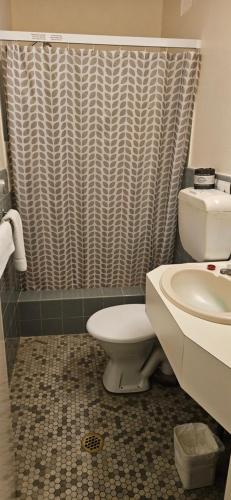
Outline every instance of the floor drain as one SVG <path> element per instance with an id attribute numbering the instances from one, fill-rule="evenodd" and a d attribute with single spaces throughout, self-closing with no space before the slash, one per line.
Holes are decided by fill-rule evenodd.
<path id="1" fill-rule="evenodd" d="M 102 450 L 104 442 L 102 436 L 96 433 L 87 433 L 83 438 L 81 442 L 82 448 L 83 450 L 88 452 L 92 454 L 97 453 Z"/>

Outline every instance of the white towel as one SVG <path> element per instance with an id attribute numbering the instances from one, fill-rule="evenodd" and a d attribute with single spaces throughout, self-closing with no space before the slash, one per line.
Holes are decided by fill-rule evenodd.
<path id="1" fill-rule="evenodd" d="M 25 252 L 22 223 L 20 215 L 17 210 L 10 209 L 2 220 L 11 222 L 13 229 L 13 237 L 15 248 L 14 261 L 15 269 L 18 271 L 23 272 L 27 270 L 27 264 Z"/>
<path id="2" fill-rule="evenodd" d="M 0 225 L 0 279 L 11 255 L 15 250 L 15 246 L 14 246 L 12 230 L 11 226 L 9 222 L 2 222 Z"/>

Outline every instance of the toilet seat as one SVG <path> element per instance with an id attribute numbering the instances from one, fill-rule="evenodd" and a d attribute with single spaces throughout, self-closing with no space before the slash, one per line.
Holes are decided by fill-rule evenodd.
<path id="1" fill-rule="evenodd" d="M 105 308 L 98 311 L 90 317 L 87 323 L 87 330 L 92 336 L 101 341 L 117 343 L 135 343 L 150 339 L 155 337 L 155 334 L 146 314 L 144 304 L 128 304 L 124 305 L 121 305 Z"/>

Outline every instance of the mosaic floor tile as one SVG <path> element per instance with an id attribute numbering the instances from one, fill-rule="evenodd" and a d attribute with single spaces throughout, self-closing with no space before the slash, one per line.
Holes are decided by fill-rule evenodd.
<path id="1" fill-rule="evenodd" d="M 149 500 L 182 500 L 186 499 L 221 500 L 224 495 L 224 477 L 218 477 L 215 486 L 184 492 L 174 464 L 173 435 L 173 427 L 178 424 L 193 421 L 203 421 L 215 429 L 215 422 L 189 397 L 178 387 L 167 388 L 154 383 L 150 392 L 133 395 L 113 395 L 105 391 L 102 385 L 102 375 L 105 364 L 105 355 L 99 345 L 86 334 L 25 338 L 21 340 L 11 386 L 12 396 L 13 423 L 15 436 L 18 477 L 17 482 L 17 497 L 23 500 L 50 500 L 54 499 L 77 500 L 126 499 Z M 91 432 L 99 433 L 104 438 L 104 445 L 100 453 L 92 455 L 82 449 L 81 441 L 85 434 Z"/>

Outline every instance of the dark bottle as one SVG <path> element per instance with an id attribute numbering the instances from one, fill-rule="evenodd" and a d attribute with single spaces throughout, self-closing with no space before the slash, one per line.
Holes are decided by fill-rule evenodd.
<path id="1" fill-rule="evenodd" d="M 194 188 L 197 189 L 214 189 L 215 187 L 215 169 L 211 168 L 196 168 L 194 172 Z"/>

